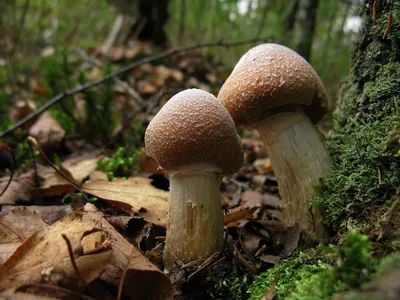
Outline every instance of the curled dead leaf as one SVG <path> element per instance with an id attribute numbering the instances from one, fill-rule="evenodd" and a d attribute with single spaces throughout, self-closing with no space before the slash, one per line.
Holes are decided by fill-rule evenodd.
<path id="1" fill-rule="evenodd" d="M 124 206 L 130 208 L 131 212 L 138 216 L 143 218 L 149 222 L 165 228 L 168 220 L 168 209 L 169 193 L 160 189 L 158 189 L 151 185 L 150 179 L 146 178 L 130 178 L 126 180 L 119 179 L 114 181 L 94 180 L 82 185 L 82 190 L 90 194 L 116 204 L 121 203 L 126 205 Z"/>

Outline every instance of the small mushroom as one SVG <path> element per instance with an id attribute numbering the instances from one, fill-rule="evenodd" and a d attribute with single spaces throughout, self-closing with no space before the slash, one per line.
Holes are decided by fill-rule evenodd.
<path id="1" fill-rule="evenodd" d="M 238 126 L 257 129 L 265 146 L 276 176 L 285 212 L 286 225 L 291 226 L 297 221 L 302 227 L 303 231 L 320 237 L 324 236 L 321 209 L 317 208 L 310 209 L 309 198 L 313 195 L 314 187 L 320 178 L 325 177 L 331 170 L 331 159 L 323 142 L 313 123 L 318 122 L 327 111 L 328 99 L 322 82 L 310 64 L 295 52 L 288 48 L 277 44 L 262 44 L 251 49 L 241 58 L 219 92 L 218 98 L 225 106 Z"/>
<path id="2" fill-rule="evenodd" d="M 224 175 L 231 174 L 239 170 L 243 163 L 243 152 L 241 143 L 236 131 L 235 125 L 229 113 L 218 99 L 210 93 L 197 89 L 188 89 L 177 94 L 169 100 L 152 120 L 147 128 L 145 135 L 145 142 L 148 153 L 170 174 L 170 198 L 168 227 L 164 255 L 165 268 L 170 271 L 174 262 L 179 260 L 185 263 L 209 256 L 221 250 L 223 242 L 223 219 L 219 188 Z"/>

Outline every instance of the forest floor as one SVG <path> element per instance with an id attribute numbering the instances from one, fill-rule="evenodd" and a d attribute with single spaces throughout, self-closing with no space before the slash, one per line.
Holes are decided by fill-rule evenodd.
<path id="1" fill-rule="evenodd" d="M 171 96 L 185 89 L 198 88 L 216 94 L 229 74 L 223 66 L 214 63 L 198 49 L 172 54 L 156 60 L 148 59 L 159 55 L 146 43 L 135 43 L 130 46 L 113 46 L 106 56 L 102 54 L 99 47 L 54 53 L 51 48 L 42 50 L 43 71 L 32 75 L 21 75 L 9 81 L 0 97 L 1 132 L 0 157 L 0 280 L 1 296 L 13 296 L 61 299 L 172 299 L 263 299 L 327 299 L 336 293 L 335 299 L 355 299 L 399 295 L 398 281 L 400 262 L 397 244 L 377 241 L 371 244 L 366 236 L 353 231 L 333 236 L 322 243 L 302 234 L 299 226 L 288 227 L 283 224 L 282 204 L 272 166 L 257 133 L 241 130 L 240 134 L 244 149 L 245 163 L 239 172 L 223 179 L 221 195 L 225 227 L 225 243 L 223 252 L 190 264 L 177 265 L 176 272 L 164 275 L 162 256 L 167 225 L 169 177 L 145 151 L 143 138 L 145 127 Z M 103 82 L 103 78 L 133 62 L 140 62 L 120 76 L 114 76 L 97 87 L 81 88 L 88 82 Z M 53 106 L 46 106 L 56 95 L 61 95 Z M 392 252 L 396 253 L 379 262 L 380 258 Z M 11 127 L 22 120 L 27 121 L 17 127 Z M 66 96 L 64 92 L 79 87 Z"/>

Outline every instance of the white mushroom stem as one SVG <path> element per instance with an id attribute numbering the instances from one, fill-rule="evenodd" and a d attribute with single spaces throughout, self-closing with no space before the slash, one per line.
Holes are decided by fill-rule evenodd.
<path id="1" fill-rule="evenodd" d="M 215 172 L 205 171 L 198 171 L 186 173 L 178 173 L 170 177 L 170 194 L 169 217 L 167 234 L 164 255 L 165 270 L 168 271 L 173 267 L 173 263 L 178 260 L 187 263 L 201 258 L 205 258 L 221 250 L 223 243 L 223 229 L 224 225 L 221 207 L 220 192 L 220 187 L 222 176 Z"/>
<path id="2" fill-rule="evenodd" d="M 332 163 L 329 154 L 316 129 L 307 116 L 302 111 L 296 111 L 274 115 L 257 124 L 256 128 L 259 132 L 262 140 L 264 144 L 274 170 L 283 204 L 286 224 L 291 227 L 296 222 L 300 224 L 304 232 L 320 237 L 324 237 L 324 230 L 322 222 L 321 208 L 315 208 L 311 209 L 309 200 L 314 192 L 314 187 L 318 182 L 320 178 L 324 178 L 331 170 Z"/>

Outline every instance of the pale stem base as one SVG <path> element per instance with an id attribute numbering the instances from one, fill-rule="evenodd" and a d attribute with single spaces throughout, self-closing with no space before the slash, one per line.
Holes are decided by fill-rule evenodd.
<path id="1" fill-rule="evenodd" d="M 216 252 L 221 251 L 223 243 L 223 229 L 224 225 L 221 207 L 220 192 L 220 187 L 222 176 L 212 172 L 190 172 L 185 174 L 179 173 L 170 177 L 170 194 L 169 217 L 164 256 L 165 269 L 167 271 L 171 269 L 175 261 L 179 260 L 186 263 L 202 258 L 206 258 Z"/>
<path id="2" fill-rule="evenodd" d="M 324 178 L 331 170 L 332 163 L 329 154 L 316 129 L 307 116 L 302 112 L 297 111 L 295 112 L 281 113 L 268 118 L 257 125 L 258 130 L 272 164 L 275 175 L 277 180 L 285 214 L 285 221 L 288 226 L 292 226 L 296 222 L 300 224 L 304 232 L 320 237 L 324 237 L 321 209 L 317 208 L 310 209 L 310 204 L 309 200 L 314 192 L 314 187 L 318 182 L 320 178 Z"/>

